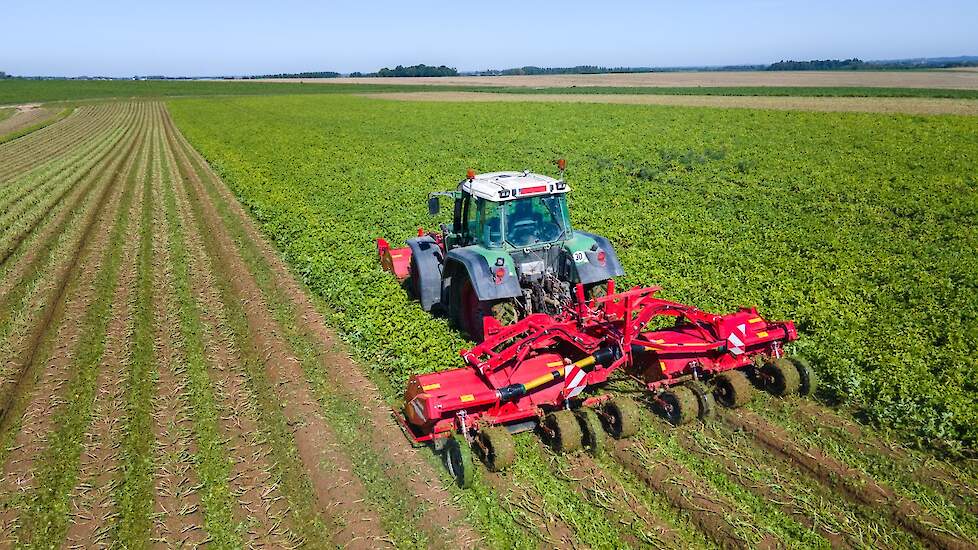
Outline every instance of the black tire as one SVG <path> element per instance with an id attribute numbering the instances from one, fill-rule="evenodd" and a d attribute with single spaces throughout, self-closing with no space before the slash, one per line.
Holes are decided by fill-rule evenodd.
<path id="1" fill-rule="evenodd" d="M 798 371 L 800 384 L 799 389 L 799 394 L 803 396 L 810 396 L 814 394 L 818 386 L 818 381 L 817 376 L 807 360 L 799 357 L 788 358 Z"/>
<path id="2" fill-rule="evenodd" d="M 508 299 L 495 301 L 470 301 L 468 294 L 476 292 L 467 274 L 462 273 L 458 282 L 453 284 L 450 290 L 450 318 L 455 327 L 465 334 L 472 340 L 480 343 L 484 337 L 483 317 L 491 315 L 503 326 L 515 323 L 518 319 L 518 313 L 514 302 Z M 469 311 L 468 307 L 474 307 L 475 311 Z"/>
<path id="3" fill-rule="evenodd" d="M 583 446 L 596 456 L 601 454 L 604 448 L 606 435 L 602 426 L 601 420 L 596 412 L 589 408 L 582 408 L 575 412 L 583 434 Z"/>
<path id="4" fill-rule="evenodd" d="M 421 291 L 420 284 L 421 280 L 420 275 L 420 269 L 418 266 L 416 258 L 412 255 L 409 268 L 409 275 L 405 282 L 405 287 L 410 297 L 414 299 L 420 300 L 421 296 Z"/>
<path id="5" fill-rule="evenodd" d="M 623 397 L 616 397 L 604 404 L 602 417 L 606 431 L 615 439 L 623 439 L 633 436 L 638 431 L 640 415 L 638 405 L 630 399 Z"/>
<path id="6" fill-rule="evenodd" d="M 548 432 L 550 445 L 556 453 L 570 453 L 581 449 L 583 442 L 583 436 L 580 424 L 572 411 L 566 410 L 561 410 L 548 414 L 545 418 L 544 422 Z"/>
<path id="7" fill-rule="evenodd" d="M 762 367 L 762 371 L 767 380 L 767 388 L 769 392 L 778 397 L 784 397 L 798 392 L 801 384 L 800 377 L 798 370 L 793 363 L 784 358 L 780 358 L 768 362 Z"/>
<path id="8" fill-rule="evenodd" d="M 707 421 L 715 414 L 716 404 L 713 393 L 709 390 L 705 384 L 699 381 L 694 381 L 683 384 L 690 389 L 697 398 L 698 408 L 698 412 L 697 417 L 701 420 Z"/>
<path id="9" fill-rule="evenodd" d="M 662 393 L 660 398 L 665 404 L 663 411 L 665 418 L 671 423 L 676 426 L 688 424 L 698 417 L 699 409 L 698 401 L 693 391 L 686 387 L 682 386 L 676 386 Z"/>
<path id="10" fill-rule="evenodd" d="M 496 426 L 480 430 L 478 436 L 479 446 L 481 450 L 481 457 L 489 470 L 495 472 L 506 469 L 515 462 L 516 452 L 513 437 L 505 427 Z"/>
<path id="11" fill-rule="evenodd" d="M 732 408 L 736 408 L 742 406 L 750 401 L 753 396 L 753 387 L 745 372 L 738 370 L 729 370 L 716 375 L 713 380 L 715 388 L 714 393 L 716 402 L 725 407 Z"/>
<path id="12" fill-rule="evenodd" d="M 443 461 L 449 474 L 455 481 L 459 487 L 465 489 L 470 487 L 473 479 L 474 467 L 471 449 L 469 445 L 462 436 L 457 435 L 448 439 L 443 450 Z"/>

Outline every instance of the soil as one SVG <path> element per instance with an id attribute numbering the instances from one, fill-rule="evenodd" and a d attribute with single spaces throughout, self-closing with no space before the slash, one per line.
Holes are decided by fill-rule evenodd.
<path id="1" fill-rule="evenodd" d="M 17 106 L 17 112 L 8 118 L 0 121 L 0 136 L 37 124 L 57 114 L 55 110 L 44 108 L 37 104 L 30 104 Z"/>
<path id="2" fill-rule="evenodd" d="M 978 89 L 978 74 L 974 71 L 775 71 L 691 72 L 668 72 L 571 75 L 421 77 L 389 77 L 302 79 L 302 82 L 321 83 L 460 85 L 515 87 L 578 87 L 591 86 L 614 87 L 863 87 Z M 267 81 L 297 82 L 295 79 L 261 79 Z"/>
<path id="3" fill-rule="evenodd" d="M 479 102 L 528 102 L 617 104 L 759 109 L 831 112 L 859 112 L 928 115 L 948 114 L 978 116 L 978 100 L 935 98 L 838 97 L 727 96 L 596 94 L 514 94 L 479 92 L 404 92 L 400 93 L 381 93 L 359 94 L 365 97 L 404 101 Z"/>

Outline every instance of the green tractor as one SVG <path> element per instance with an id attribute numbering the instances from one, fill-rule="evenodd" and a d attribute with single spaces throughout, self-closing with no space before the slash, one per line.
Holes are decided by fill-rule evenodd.
<path id="1" fill-rule="evenodd" d="M 558 315 L 576 299 L 572 289 L 578 284 L 583 285 L 586 300 L 604 295 L 612 278 L 623 275 L 623 269 L 614 250 L 606 238 L 571 228 L 566 198 L 569 188 L 565 181 L 526 171 L 476 174 L 471 169 L 455 191 L 430 193 L 428 203 L 429 214 L 439 214 L 442 199 L 449 199 L 454 208 L 452 226 L 442 225 L 440 231 L 425 232 L 419 229 L 419 237 L 408 240 L 406 247 L 394 249 L 382 238 L 377 241 L 381 265 L 400 279 L 426 311 L 445 313 L 453 323 L 475 340 L 480 341 L 519 319 L 535 313 Z M 562 173 L 564 164 L 558 161 Z"/>

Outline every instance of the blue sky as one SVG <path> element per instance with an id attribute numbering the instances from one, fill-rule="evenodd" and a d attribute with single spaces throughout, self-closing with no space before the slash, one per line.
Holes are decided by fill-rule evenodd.
<path id="1" fill-rule="evenodd" d="M 878 59 L 978 54 L 978 2 L 953 0 L 868 2 L 751 0 L 743 1 L 600 2 L 434 1 L 366 2 L 253 1 L 77 2 L 35 0 L 4 6 L 0 43 L 0 69 L 14 75 L 125 75 L 142 74 L 189 75 L 246 74 L 315 70 L 368 71 L 398 64 L 444 64 L 466 70 L 534 65 L 678 66 L 766 63 L 783 59 L 844 58 Z"/>

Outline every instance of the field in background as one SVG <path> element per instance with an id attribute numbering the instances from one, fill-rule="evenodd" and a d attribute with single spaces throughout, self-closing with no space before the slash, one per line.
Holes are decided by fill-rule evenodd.
<path id="1" fill-rule="evenodd" d="M 941 114 L 978 115 L 978 101 L 967 99 L 888 97 L 830 97 L 703 95 L 616 94 L 526 93 L 503 93 L 446 91 L 421 91 L 417 92 L 396 92 L 361 94 L 365 97 L 406 101 L 475 102 L 598 103 L 620 104 L 763 109 L 828 112 L 866 112 L 929 115 Z"/>
<path id="2" fill-rule="evenodd" d="M 970 71 L 907 71 L 728 71 L 631 73 L 489 76 L 429 77 L 400 77 L 313 79 L 308 80 L 353 84 L 409 84 L 520 87 L 655 87 L 675 88 L 718 87 L 779 87 L 861 88 L 866 87 L 897 88 L 978 89 L 978 75 Z"/>
<path id="3" fill-rule="evenodd" d="M 518 94 L 617 94 L 771 96 L 826 97 L 908 97 L 978 99 L 978 83 L 970 89 L 938 88 L 839 86 L 722 86 L 718 87 L 696 86 L 624 86 L 569 84 L 557 87 L 529 84 L 515 84 L 511 86 L 490 85 L 491 80 L 482 81 L 481 77 L 464 85 L 451 85 L 447 79 L 437 79 L 432 83 L 420 84 L 409 78 L 397 79 L 362 79 L 356 83 L 345 83 L 338 79 L 269 82 L 249 80 L 243 81 L 71 81 L 63 80 L 41 81 L 10 79 L 0 80 L 0 106 L 39 102 L 196 96 L 379 93 L 388 92 L 459 91 Z"/>

